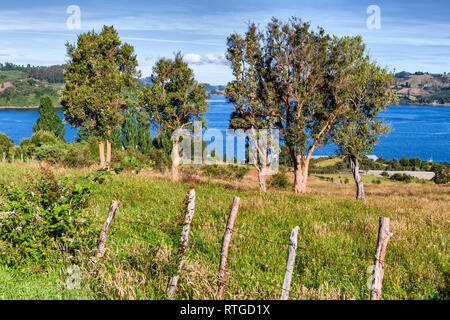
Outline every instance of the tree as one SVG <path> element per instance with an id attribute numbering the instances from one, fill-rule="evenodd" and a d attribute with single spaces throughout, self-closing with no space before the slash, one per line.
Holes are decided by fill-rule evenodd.
<path id="1" fill-rule="evenodd" d="M 231 64 L 235 80 L 227 84 L 225 91 L 225 96 L 233 103 L 234 109 L 230 121 L 230 127 L 236 129 L 242 129 L 247 130 L 249 142 L 251 146 L 252 153 L 249 158 L 253 165 L 258 170 L 259 185 L 261 191 L 266 191 L 266 173 L 268 150 L 269 152 L 268 138 L 262 130 L 274 127 L 274 122 L 275 118 L 270 114 L 260 93 L 262 80 L 260 69 L 262 65 L 262 54 L 260 41 L 264 37 L 257 30 L 255 24 L 251 24 L 244 38 L 237 34 L 233 34 L 228 37 L 228 41 L 227 59 Z"/>
<path id="2" fill-rule="evenodd" d="M 400 164 L 404 167 L 408 167 L 410 163 L 408 158 L 406 157 L 402 157 L 400 160 Z"/>
<path id="3" fill-rule="evenodd" d="M 180 163 L 179 144 L 179 133 L 191 129 L 195 120 L 204 122 L 203 115 L 207 110 L 208 106 L 206 102 L 207 96 L 204 85 L 198 83 L 194 78 L 193 72 L 184 61 L 181 54 L 177 53 L 173 59 L 167 59 L 163 58 L 158 61 L 154 67 L 151 79 L 152 83 L 150 87 L 146 87 L 138 94 L 140 106 L 145 107 L 149 115 L 150 122 L 154 124 L 158 129 L 160 133 L 165 131 L 172 134 L 172 178 L 175 182 L 179 180 L 179 175 L 178 168 Z"/>
<path id="4" fill-rule="evenodd" d="M 100 33 L 90 32 L 79 35 L 76 44 L 66 44 L 68 55 L 70 59 L 64 73 L 66 84 L 62 94 L 63 113 L 67 122 L 73 126 L 91 129 L 94 135 L 98 138 L 100 158 L 100 166 L 104 168 L 111 160 L 111 134 L 122 125 L 123 117 L 121 111 L 122 107 L 128 104 L 128 99 L 124 95 L 125 89 L 134 87 L 136 83 L 135 78 L 140 74 L 136 71 L 137 61 L 133 47 L 126 43 L 122 44 L 114 27 L 104 26 Z M 104 141 L 106 140 L 106 160 L 105 162 Z"/>
<path id="5" fill-rule="evenodd" d="M 122 125 L 120 132 L 118 132 L 118 135 L 120 147 L 128 148 L 132 148 L 138 150 L 144 154 L 148 154 L 152 146 L 152 139 L 150 133 L 150 125 L 148 120 L 148 116 L 146 113 L 139 110 L 136 108 L 132 107 L 127 109 L 124 114 L 125 120 Z"/>
<path id="6" fill-rule="evenodd" d="M 264 51 L 264 84 L 265 88 L 264 92 L 266 104 L 270 109 L 270 113 L 277 118 L 277 123 L 284 142 L 287 146 L 294 165 L 294 193 L 302 193 L 306 191 L 309 163 L 313 152 L 315 148 L 327 142 L 327 134 L 338 115 L 343 112 L 342 107 L 330 102 L 328 98 L 328 80 L 334 72 L 331 62 L 331 39 L 321 28 L 316 32 L 310 30 L 310 25 L 294 17 L 287 23 L 283 23 L 274 18 L 267 28 Z"/>
<path id="7" fill-rule="evenodd" d="M 40 98 L 39 113 L 40 117 L 36 121 L 36 122 L 33 126 L 33 132 L 42 131 L 48 131 L 53 133 L 59 138 L 64 141 L 65 130 L 64 125 L 62 121 L 57 114 L 54 107 L 51 98 L 46 95 Z"/>
<path id="8" fill-rule="evenodd" d="M 346 107 L 346 111 L 338 117 L 331 131 L 333 141 L 338 147 L 338 153 L 348 157 L 356 186 L 356 198 L 365 202 L 364 184 L 359 174 L 359 161 L 371 151 L 378 140 L 380 135 L 385 134 L 389 131 L 389 127 L 383 124 L 383 120 L 377 119 L 379 112 L 385 109 L 391 103 L 396 101 L 396 95 L 389 89 L 393 82 L 393 75 L 369 61 L 369 57 L 364 55 L 365 48 L 360 37 L 335 38 L 335 51 L 341 57 L 335 60 L 342 68 L 335 68 L 340 72 L 332 85 L 332 98 L 335 104 Z"/>
<path id="9" fill-rule="evenodd" d="M 8 156 L 12 147 L 14 146 L 14 142 L 6 135 L 0 132 L 0 157 L 3 158 L 3 153 L 5 153 L 7 157 Z"/>

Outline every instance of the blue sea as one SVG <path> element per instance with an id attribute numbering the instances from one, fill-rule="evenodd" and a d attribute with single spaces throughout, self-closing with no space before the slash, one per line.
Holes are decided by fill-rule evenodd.
<path id="1" fill-rule="evenodd" d="M 372 154 L 388 159 L 405 157 L 418 157 L 424 160 L 431 160 L 439 162 L 450 161 L 450 107 L 426 106 L 399 105 L 391 106 L 379 115 L 391 126 L 391 132 L 386 136 L 380 139 Z M 6 109 L 0 111 L 0 132 L 6 133 L 17 145 L 23 138 L 32 136 L 32 127 L 39 115 L 37 109 Z M 208 102 L 210 106 L 205 116 L 209 130 L 213 128 L 224 130 L 228 128 L 229 119 L 233 106 L 222 96 L 211 96 Z M 314 155 L 327 155 L 334 154 L 336 149 L 333 145 L 327 145 L 315 150 Z M 77 130 L 66 124 L 66 140 L 70 142 L 74 140 Z M 57 110 L 58 115 L 62 118 L 62 110 Z"/>

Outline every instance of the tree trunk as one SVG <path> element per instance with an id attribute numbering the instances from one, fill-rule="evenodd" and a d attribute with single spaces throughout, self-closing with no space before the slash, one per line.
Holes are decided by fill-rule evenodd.
<path id="1" fill-rule="evenodd" d="M 294 168 L 294 192 L 297 194 L 305 193 L 307 184 L 308 174 L 309 159 L 305 160 L 307 161 L 302 161 L 300 156 L 297 156 L 296 163 L 295 161 Z"/>
<path id="2" fill-rule="evenodd" d="M 172 158 L 172 180 L 176 182 L 177 181 L 179 181 L 179 173 L 178 169 L 180 161 L 178 146 L 178 144 L 179 142 L 178 139 L 174 140 L 173 139 Z"/>
<path id="3" fill-rule="evenodd" d="M 99 146 L 100 162 L 100 166 L 101 168 L 105 168 L 105 158 L 104 141 L 99 140 Z"/>
<path id="4" fill-rule="evenodd" d="M 264 161 L 263 164 L 259 167 L 257 167 L 258 172 L 258 176 L 260 191 L 266 192 L 267 188 L 266 187 L 266 164 Z"/>
<path id="5" fill-rule="evenodd" d="M 364 186 L 362 179 L 359 173 L 359 162 L 356 156 L 351 155 L 349 156 L 350 166 L 352 171 L 356 186 L 356 199 L 361 200 L 365 203 L 365 199 Z"/>
<path id="6" fill-rule="evenodd" d="M 108 140 L 106 140 L 106 166 L 107 166 L 109 170 L 110 169 L 111 159 L 111 142 Z"/>

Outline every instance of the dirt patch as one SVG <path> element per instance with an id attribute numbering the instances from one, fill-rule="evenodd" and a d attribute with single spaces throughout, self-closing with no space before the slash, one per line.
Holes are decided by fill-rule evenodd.
<path id="1" fill-rule="evenodd" d="M 4 91 L 5 90 L 9 87 L 10 87 L 14 86 L 12 82 L 8 81 L 6 82 L 4 82 L 0 84 L 0 92 Z"/>

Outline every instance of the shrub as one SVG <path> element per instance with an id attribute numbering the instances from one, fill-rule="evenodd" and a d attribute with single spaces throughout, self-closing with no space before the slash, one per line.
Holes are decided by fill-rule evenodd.
<path id="1" fill-rule="evenodd" d="M 231 180 L 235 179 L 240 181 L 250 169 L 246 166 L 232 165 L 231 164 L 227 165 L 222 165 L 214 164 L 212 165 L 206 166 L 202 168 L 202 175 L 210 177 L 219 178 L 227 180 Z"/>
<path id="2" fill-rule="evenodd" d="M 97 161 L 96 157 L 90 153 L 89 145 L 86 143 L 73 143 L 67 145 L 67 152 L 62 160 L 63 165 L 67 167 L 75 168 L 88 167 L 95 164 Z"/>
<path id="3" fill-rule="evenodd" d="M 285 169 L 284 168 L 280 168 L 280 170 L 275 174 L 270 177 L 269 182 L 269 186 L 271 187 L 283 189 L 289 187 L 290 183 Z"/>
<path id="4" fill-rule="evenodd" d="M 3 152 L 4 152 L 8 155 L 10 150 L 14 145 L 13 141 L 6 135 L 0 132 L 0 157 L 3 157 Z"/>
<path id="5" fill-rule="evenodd" d="M 433 177 L 433 181 L 437 184 L 443 184 L 450 183 L 450 169 L 447 167 L 443 167 L 445 166 L 438 168 L 435 172 L 435 176 Z"/>
<path id="6" fill-rule="evenodd" d="M 389 178 L 392 180 L 398 181 L 402 181 L 406 183 L 412 182 L 413 181 L 413 177 L 409 175 L 406 174 L 396 173 Z"/>
<path id="7" fill-rule="evenodd" d="M 38 160 L 48 162 L 46 163 L 54 164 L 58 163 L 62 161 L 67 152 L 65 145 L 63 144 L 57 143 L 59 144 L 49 145 L 43 145 L 37 148 L 35 153 Z"/>
<path id="8" fill-rule="evenodd" d="M 31 138 L 31 143 L 35 145 L 37 147 L 39 147 L 43 145 L 53 145 L 57 144 L 61 142 L 53 133 L 46 131 L 38 131 L 34 133 L 33 134 Z"/>
<path id="9" fill-rule="evenodd" d="M 90 232 L 88 221 L 89 217 L 83 210 L 94 187 L 94 183 L 87 179 L 76 181 L 65 178 L 61 181 L 57 180 L 49 168 L 42 167 L 36 179 L 29 176 L 25 187 L 18 187 L 0 183 L 0 212 L 3 212 L 0 216 L 0 240 L 5 241 L 13 252 L 17 252 L 23 257 L 30 257 L 36 260 L 45 260 L 50 247 L 57 247 L 71 253 L 83 245 L 93 245 L 95 241 Z"/>
<path id="10" fill-rule="evenodd" d="M 389 176 L 388 172 L 384 171 L 381 173 L 381 176 L 388 178 L 389 178 Z"/>
<path id="11" fill-rule="evenodd" d="M 154 163 L 154 167 L 158 169 L 159 171 L 164 172 L 167 168 L 171 167 L 172 163 L 171 156 L 168 154 L 162 149 L 154 148 L 150 148 L 148 156 L 153 163 Z"/>
<path id="12" fill-rule="evenodd" d="M 20 145 L 21 151 L 26 158 L 31 158 L 35 153 L 36 149 L 36 145 L 31 142 L 31 139 L 27 138 L 21 140 Z"/>

